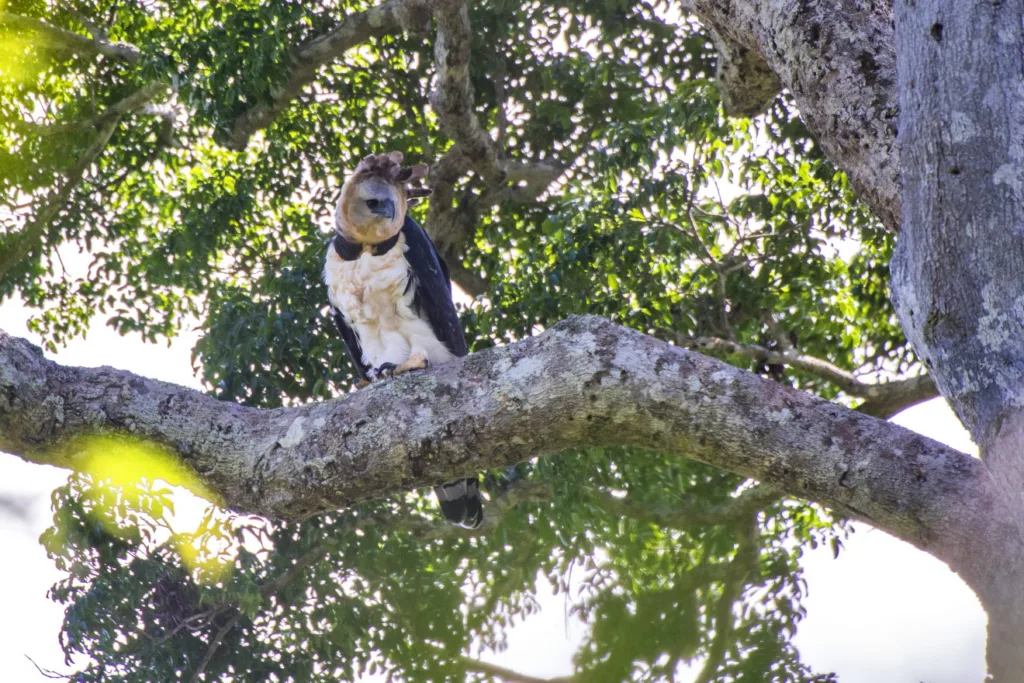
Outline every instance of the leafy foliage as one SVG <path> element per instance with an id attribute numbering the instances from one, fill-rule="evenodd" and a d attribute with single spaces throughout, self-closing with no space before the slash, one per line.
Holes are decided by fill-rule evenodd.
<path id="1" fill-rule="evenodd" d="M 772 498 L 734 515 L 750 486 L 735 476 L 650 453 L 593 449 L 529 463 L 488 478 L 500 521 L 484 535 L 467 535 L 433 522 L 432 501 L 413 493 L 293 524 L 211 512 L 193 535 L 174 530 L 173 496 L 156 481 L 111 486 L 102 476 L 78 476 L 54 494 L 55 526 L 43 542 L 67 576 L 51 597 L 69 605 L 62 640 L 66 653 L 92 657 L 75 681 L 265 680 L 334 682 L 382 672 L 390 680 L 485 680 L 465 656 L 504 645 L 507 630 L 538 609 L 538 587 L 548 582 L 590 629 L 575 661 L 580 681 L 678 680 L 687 664 L 703 669 L 700 680 L 812 681 L 789 640 L 803 614 L 799 556 L 805 547 L 835 540 L 842 526 L 814 505 Z M 377 37 L 321 69 L 314 82 L 241 151 L 225 148 L 235 121 L 254 106 L 269 105 L 288 79 L 295 48 L 370 6 L 366 2 L 216 2 L 85 0 L 68 4 L 10 0 L 4 9 L 85 35 L 81 15 L 141 51 L 138 62 L 75 52 L 8 26 L 0 64 L 0 251 L 11 248 L 94 136 L 92 119 L 152 80 L 174 86 L 171 117 L 142 108 L 125 115 L 97 161 L 31 251 L 0 281 L 0 298 L 18 294 L 39 311 L 31 324 L 52 348 L 101 319 L 122 332 L 169 339 L 191 319 L 201 318 L 204 335 L 193 353 L 198 369 L 216 397 L 264 407 L 327 399 L 347 391 L 355 377 L 327 317 L 320 268 L 335 197 L 346 168 L 364 154 L 401 148 L 409 159 L 436 162 L 450 145 L 426 103 L 434 65 L 431 27 Z M 771 347 L 784 342 L 851 372 L 903 372 L 915 364 L 885 295 L 890 239 L 851 196 L 844 177 L 825 160 L 788 100 L 781 96 L 756 120 L 726 120 L 713 81 L 714 53 L 703 30 L 671 4 L 644 0 L 532 2 L 489 1 L 471 4 L 474 112 L 509 160 L 558 163 L 568 170 L 538 201 L 509 198 L 484 213 L 461 255 L 464 267 L 487 278 L 488 292 L 461 310 L 473 351 L 522 338 L 573 313 L 595 313 L 658 336 L 717 336 Z M 836 399 L 838 388 L 815 376 L 788 369 L 778 380 Z M 455 197 L 481 197 L 483 182 L 473 173 L 458 180 Z M 61 260 L 85 252 L 86 273 L 70 275 Z M 539 486 L 547 494 L 513 506 L 518 491 Z M 692 510 L 696 522 L 664 514 Z M 737 356 L 747 369 L 769 370 Z"/>

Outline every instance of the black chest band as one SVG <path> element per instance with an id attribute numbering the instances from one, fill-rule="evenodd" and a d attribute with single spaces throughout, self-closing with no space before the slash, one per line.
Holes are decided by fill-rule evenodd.
<path id="1" fill-rule="evenodd" d="M 387 240 L 372 245 L 368 245 L 348 240 L 337 233 L 332 241 L 333 247 L 337 254 L 345 261 L 352 261 L 358 259 L 361 254 L 366 247 L 370 247 L 370 251 L 373 256 L 379 256 L 385 254 L 389 251 L 396 245 L 401 232 L 399 232 Z"/>

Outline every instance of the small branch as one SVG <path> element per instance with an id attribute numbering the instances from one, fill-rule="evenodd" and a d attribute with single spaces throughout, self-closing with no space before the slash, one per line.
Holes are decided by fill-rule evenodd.
<path id="1" fill-rule="evenodd" d="M 183 629 L 192 627 L 203 621 L 209 621 L 228 609 L 229 605 L 225 604 L 219 604 L 207 610 L 194 614 L 187 618 L 180 621 L 175 627 L 165 634 L 154 640 L 155 639 L 144 631 L 138 631 L 145 637 L 153 641 L 153 646 L 159 646 L 167 642 Z"/>
<path id="2" fill-rule="evenodd" d="M 97 54 L 122 59 L 133 64 L 139 62 L 140 50 L 133 45 L 117 42 L 111 42 L 101 37 L 88 37 L 65 29 L 59 28 L 38 19 L 0 11 L 0 25 L 7 26 L 19 31 L 34 33 L 42 38 L 42 44 L 53 48 L 66 49 L 79 54 Z"/>
<path id="3" fill-rule="evenodd" d="M 468 672 L 480 673 L 508 683 L 573 683 L 575 677 L 569 676 L 550 678 L 539 678 L 513 671 L 497 665 L 466 657 L 460 657 L 460 662 Z"/>
<path id="4" fill-rule="evenodd" d="M 766 309 L 762 311 L 761 317 L 768 330 L 781 352 L 789 354 L 793 351 L 793 346 L 787 333 L 782 328 L 772 311 Z"/>
<path id="5" fill-rule="evenodd" d="M 242 614 L 236 614 L 220 628 L 209 645 L 203 658 L 190 679 L 190 683 L 198 683 L 200 677 L 205 670 L 226 635 L 235 625 L 239 620 Z"/>
<path id="6" fill-rule="evenodd" d="M 869 388 L 864 395 L 865 401 L 857 407 L 858 412 L 881 419 L 888 419 L 905 409 L 939 396 L 940 394 L 931 375 L 924 374 L 901 380 L 892 381 L 880 384 L 869 384 L 861 385 Z"/>
<path id="7" fill-rule="evenodd" d="M 506 109 L 506 103 L 505 84 L 506 72 L 504 60 L 502 58 L 499 68 L 493 76 L 492 81 L 494 89 L 496 108 L 496 117 L 495 126 L 497 130 L 496 143 L 498 149 L 503 150 L 505 146 L 505 141 L 508 124 L 508 119 Z"/>
<path id="8" fill-rule="evenodd" d="M 606 492 L 599 492 L 596 497 L 598 504 L 612 515 L 629 518 L 650 523 L 660 527 L 680 529 L 688 529 L 697 526 L 724 525 L 735 524 L 738 520 L 747 519 L 784 496 L 773 487 L 763 484 L 758 484 L 746 490 L 728 502 L 709 507 L 688 505 L 655 506 L 635 501 L 629 497 L 621 498 Z"/>
<path id="9" fill-rule="evenodd" d="M 408 30 L 415 26 L 424 26 L 428 22 L 430 0 L 388 0 L 368 10 L 350 15 L 338 26 L 328 33 L 305 42 L 296 49 L 291 70 L 283 85 L 274 92 L 272 102 L 254 104 L 234 120 L 225 146 L 237 150 L 244 149 L 254 133 L 265 128 L 314 80 L 320 68 L 341 57 L 349 50 L 356 46 L 399 29 Z"/>
<path id="10" fill-rule="evenodd" d="M 477 210 L 483 210 L 506 201 L 513 201 L 521 203 L 532 202 L 541 194 L 559 177 L 564 173 L 565 169 L 561 164 L 542 161 L 538 162 L 520 162 L 508 160 L 501 163 L 506 173 L 506 181 L 510 184 L 502 187 L 491 189 L 484 193 L 477 202 Z"/>
<path id="11" fill-rule="evenodd" d="M 931 376 L 925 375 L 876 384 L 862 382 L 855 375 L 824 360 L 802 354 L 778 352 L 757 345 L 743 344 L 715 337 L 687 337 L 670 330 L 663 330 L 670 335 L 675 343 L 683 348 L 737 355 L 768 364 L 794 367 L 832 383 L 851 396 L 864 399 L 864 403 L 857 409 L 861 412 L 882 419 L 887 419 L 904 409 L 939 395 Z"/>
<path id="12" fill-rule="evenodd" d="M 141 108 L 148 113 L 163 116 L 162 108 L 169 105 L 149 105 L 152 100 L 169 90 L 166 84 L 157 82 L 149 84 L 137 90 L 121 100 L 107 107 L 103 112 L 91 117 L 70 122 L 51 125 L 39 125 L 22 122 L 18 124 L 28 129 L 35 135 L 48 136 L 88 129 L 97 127 L 116 117 L 131 113 Z"/>
<path id="13" fill-rule="evenodd" d="M 504 161 L 501 166 L 507 175 L 506 180 L 514 184 L 487 189 L 481 195 L 465 197 L 457 201 L 455 195 L 455 184 L 471 167 L 471 161 L 456 144 L 432 168 L 427 182 L 432 191 L 426 226 L 441 255 L 447 262 L 453 280 L 469 294 L 475 297 L 486 293 L 490 287 L 487 279 L 463 266 L 462 260 L 466 245 L 474 233 L 482 212 L 503 201 L 532 202 L 565 171 L 558 163 Z"/>
<path id="14" fill-rule="evenodd" d="M 58 4 L 66 11 L 70 13 L 81 26 L 89 33 L 90 37 L 97 40 L 106 41 L 108 34 L 107 30 L 101 27 L 90 19 L 82 12 L 67 3 L 59 2 Z"/>
<path id="15" fill-rule="evenodd" d="M 116 116 L 105 122 L 90 146 L 81 156 L 75 165 L 68 173 L 59 189 L 52 192 L 36 215 L 14 239 L 14 244 L 0 253 L 0 281 L 39 245 L 48 226 L 69 199 L 71 194 L 80 182 L 85 172 L 102 152 L 118 124 L 120 118 Z"/>
<path id="16" fill-rule="evenodd" d="M 0 253 L 0 279 L 4 278 L 11 270 L 38 246 L 48 225 L 64 206 L 88 169 L 101 154 L 120 121 L 121 116 L 138 108 L 166 89 L 164 84 L 150 84 L 111 106 L 101 114 L 84 122 L 69 125 L 76 127 L 98 126 L 99 130 L 93 142 L 67 174 L 59 189 L 51 193 L 36 215 L 14 240 L 14 244 Z"/>

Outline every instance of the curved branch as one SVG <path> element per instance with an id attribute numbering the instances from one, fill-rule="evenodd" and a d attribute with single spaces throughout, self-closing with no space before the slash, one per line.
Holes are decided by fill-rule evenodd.
<path id="1" fill-rule="evenodd" d="M 155 442 L 177 455 L 233 509 L 275 517 L 298 518 L 403 490 L 430 485 L 565 449 L 590 445 L 643 447 L 711 464 L 823 504 L 883 529 L 957 566 L 996 543 L 1008 543 L 1016 532 L 1004 526 L 993 484 L 979 461 L 914 433 L 594 317 L 572 317 L 540 335 L 509 346 L 489 349 L 400 379 L 376 384 L 336 401 L 263 411 L 218 401 L 195 391 L 108 368 L 71 368 L 51 363 L 30 343 L 0 333 L 0 448 L 31 461 L 65 467 L 81 466 L 83 454 L 77 436 L 112 430 Z"/>
<path id="2" fill-rule="evenodd" d="M 490 663 L 467 657 L 461 657 L 459 661 L 468 672 L 480 673 L 495 679 L 511 683 L 571 683 L 575 680 L 572 676 L 549 678 L 540 678 L 524 674 Z"/>
<path id="3" fill-rule="evenodd" d="M 97 54 L 122 59 L 133 64 L 137 63 L 141 54 L 138 48 L 129 44 L 109 41 L 99 37 L 89 37 L 57 27 L 38 19 L 0 11 L 0 25 L 8 26 L 19 31 L 26 31 L 39 35 L 47 47 L 66 49 L 79 54 Z"/>
<path id="4" fill-rule="evenodd" d="M 244 149 L 253 134 L 266 127 L 314 80 L 319 69 L 342 56 L 353 47 L 400 29 L 407 30 L 416 26 L 424 26 L 428 21 L 430 0 L 388 0 L 366 11 L 349 15 L 341 24 L 327 34 L 313 39 L 299 46 L 294 55 L 292 68 L 285 82 L 274 94 L 272 103 L 256 103 L 233 120 L 225 146 L 238 150 Z"/>
<path id="5" fill-rule="evenodd" d="M 217 632 L 209 644 L 203 657 L 190 679 L 190 683 L 197 683 L 220 646 L 224 638 L 238 622 L 242 616 L 240 612 L 226 622 Z"/>
<path id="6" fill-rule="evenodd" d="M 741 356 L 764 363 L 794 367 L 832 383 L 851 396 L 864 399 L 857 411 L 885 420 L 899 412 L 918 403 L 937 397 L 939 393 L 931 377 L 926 375 L 876 384 L 863 382 L 852 373 L 822 359 L 789 351 L 781 352 L 750 344 L 743 344 L 715 337 L 687 337 L 666 329 L 677 344 L 682 347 Z"/>
<path id="7" fill-rule="evenodd" d="M 434 54 L 436 67 L 435 85 L 428 99 L 437 116 L 441 128 L 456 144 L 487 185 L 502 185 L 507 174 L 499 161 L 497 148 L 487 132 L 482 127 L 474 112 L 474 100 L 469 75 L 469 68 L 471 33 L 468 9 L 465 0 L 446 0 L 438 3 L 434 13 L 437 29 Z"/>

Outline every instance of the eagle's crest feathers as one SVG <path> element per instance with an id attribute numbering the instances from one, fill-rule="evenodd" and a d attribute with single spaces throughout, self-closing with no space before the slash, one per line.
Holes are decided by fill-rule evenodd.
<path id="1" fill-rule="evenodd" d="M 402 167 L 403 153 L 399 151 L 393 151 L 386 154 L 374 155 L 368 155 L 361 160 L 353 173 L 353 177 L 357 182 L 373 177 L 380 178 L 392 184 L 403 187 L 408 201 L 430 196 L 431 190 L 419 187 L 408 187 L 407 184 L 426 177 L 429 169 L 428 164 L 419 164 L 409 167 Z"/>

